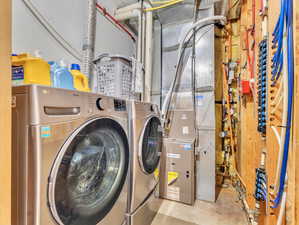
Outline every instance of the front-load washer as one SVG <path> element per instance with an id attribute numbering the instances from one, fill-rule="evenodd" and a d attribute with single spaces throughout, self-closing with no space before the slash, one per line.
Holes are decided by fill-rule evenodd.
<path id="1" fill-rule="evenodd" d="M 160 164 L 160 157 L 162 149 L 162 128 L 160 118 L 160 114 L 158 106 L 149 103 L 145 103 L 137 101 L 130 101 L 129 121 L 130 127 L 131 154 L 129 192 L 128 204 L 129 208 L 128 212 L 130 224 L 137 225 L 150 225 L 153 217 L 149 215 L 155 215 L 155 207 L 158 211 L 158 203 L 152 202 L 154 201 L 159 202 L 158 188 L 159 180 L 158 176 Z M 140 221 L 135 219 L 140 217 L 141 213 L 144 220 Z M 139 221 L 137 223 L 133 221 Z"/>
<path id="2" fill-rule="evenodd" d="M 13 87 L 13 151 L 12 172 L 13 176 L 12 207 L 12 224 L 17 225 L 121 225 L 126 223 L 127 201 L 127 179 L 129 160 L 127 109 L 125 101 L 94 94 L 40 86 L 30 85 L 30 86 Z"/>

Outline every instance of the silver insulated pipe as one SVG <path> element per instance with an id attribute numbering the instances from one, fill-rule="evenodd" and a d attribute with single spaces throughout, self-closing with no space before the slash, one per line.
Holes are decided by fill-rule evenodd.
<path id="1" fill-rule="evenodd" d="M 96 0 L 88 0 L 88 18 L 87 31 L 87 35 L 85 41 L 83 45 L 83 73 L 89 77 L 89 82 L 91 82 L 92 81 L 93 63 L 95 47 L 96 26 Z"/>

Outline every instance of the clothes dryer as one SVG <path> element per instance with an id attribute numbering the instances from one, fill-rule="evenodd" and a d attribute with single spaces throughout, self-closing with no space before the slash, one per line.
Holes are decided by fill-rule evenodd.
<path id="1" fill-rule="evenodd" d="M 144 103 L 136 101 L 130 101 L 131 111 L 129 115 L 131 150 L 130 177 L 130 182 L 128 203 L 128 208 L 129 220 L 131 225 L 150 225 L 152 220 L 159 208 L 159 196 L 158 192 L 160 159 L 162 148 L 162 128 L 160 118 L 160 114 L 158 106 L 148 103 Z"/>

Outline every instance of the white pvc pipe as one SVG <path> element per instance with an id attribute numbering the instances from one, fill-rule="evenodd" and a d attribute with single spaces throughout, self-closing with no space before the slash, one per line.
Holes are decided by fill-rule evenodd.
<path id="1" fill-rule="evenodd" d="M 144 101 L 149 102 L 151 102 L 151 96 L 152 80 L 152 76 L 153 56 L 153 12 L 149 11 L 150 12 L 146 12 L 146 36 L 145 40 L 146 44 L 145 57 L 145 76 L 144 87 L 145 85 L 144 94 Z"/>
<path id="2" fill-rule="evenodd" d="M 116 10 L 116 14 L 120 14 L 126 12 L 136 9 L 140 9 L 141 7 L 141 0 L 140 2 L 133 4 L 120 8 Z"/>
<path id="3" fill-rule="evenodd" d="M 138 17 L 140 10 L 141 9 L 135 9 L 121 13 L 119 13 L 115 14 L 115 19 L 119 21 L 122 21 L 132 19 Z"/>
<path id="4" fill-rule="evenodd" d="M 76 49 L 60 35 L 52 25 L 48 22 L 46 18 L 44 18 L 35 5 L 29 0 L 23 0 L 23 1 L 25 5 L 31 12 L 36 18 L 40 23 L 49 33 L 65 50 L 75 58 L 80 61 L 82 61 L 82 54 Z"/>
<path id="5" fill-rule="evenodd" d="M 261 168 L 265 169 L 263 168 L 265 168 L 266 156 L 266 152 L 264 151 L 261 156 L 261 165 L 260 163 Z"/>
<path id="6" fill-rule="evenodd" d="M 117 20 L 122 21 L 138 17 L 138 37 L 137 56 L 137 60 L 142 63 L 145 67 L 145 73 L 143 81 L 144 88 L 143 92 L 143 100 L 147 102 L 151 101 L 152 76 L 153 56 L 152 52 L 153 48 L 153 12 L 145 12 L 146 17 L 144 17 L 142 11 L 141 7 L 141 3 L 136 3 L 126 7 L 118 9 L 116 12 L 115 17 Z M 144 1 L 143 5 L 145 8 L 149 8 L 152 6 L 148 3 Z"/>
<path id="7" fill-rule="evenodd" d="M 285 180 L 284 191 L 282 196 L 280 208 L 277 221 L 277 225 L 282 225 L 283 223 L 284 216 L 286 211 L 286 206 L 287 194 L 286 189 L 287 191 L 288 174 L 286 174 Z"/>
<path id="8" fill-rule="evenodd" d="M 142 28 L 142 22 L 141 24 L 142 17 L 142 12 L 140 9 L 138 16 L 138 34 L 137 49 L 137 61 L 140 62 L 141 62 L 142 54 L 142 35 L 143 37 Z"/>
<path id="9" fill-rule="evenodd" d="M 272 126 L 271 125 L 271 129 L 272 129 L 274 133 L 276 138 L 279 145 L 279 150 L 281 147 L 281 138 L 278 131 L 277 131 L 276 127 Z"/>
<path id="10" fill-rule="evenodd" d="M 186 40 L 189 35 L 193 30 L 194 29 L 200 25 L 204 25 L 206 23 L 214 21 L 221 21 L 226 22 L 226 17 L 222 16 L 210 16 L 212 17 L 205 18 L 198 21 L 193 24 L 187 31 L 184 36 L 184 37 L 180 43 L 180 45 L 178 53 L 178 58 L 177 62 L 179 63 L 180 55 L 181 57 L 181 52 Z M 177 79 L 174 77 L 173 81 L 164 101 L 162 108 L 162 117 L 165 119 L 168 109 L 173 91 L 176 84 L 175 84 Z M 179 66 L 178 64 L 177 66 Z"/>
<path id="11" fill-rule="evenodd" d="M 283 84 L 282 85 L 283 79 L 282 81 L 276 95 L 274 99 L 271 104 L 271 106 L 275 106 L 275 105 L 279 98 L 279 97 L 283 96 L 281 94 L 282 90 Z"/>
<path id="12" fill-rule="evenodd" d="M 136 3 L 131 5 L 130 5 L 116 10 L 115 14 L 114 16 L 116 20 L 121 21 L 122 21 L 135 18 L 138 17 L 138 36 L 137 51 L 136 56 L 137 54 L 137 60 L 138 62 L 142 62 L 142 43 L 143 37 L 142 18 L 141 3 Z"/>
<path id="13" fill-rule="evenodd" d="M 147 33 L 146 28 L 146 17 L 144 13 L 142 13 L 141 23 L 142 25 L 142 50 L 141 61 L 143 64 L 144 65 L 145 65 L 145 61 L 146 49 L 146 31 Z"/>
<path id="14" fill-rule="evenodd" d="M 283 160 L 284 146 L 285 139 L 286 133 L 287 118 L 288 104 L 288 73 L 287 66 L 284 65 L 283 70 L 283 112 L 282 119 L 281 138 L 281 144 L 278 157 L 276 169 L 275 180 L 274 189 L 273 194 L 276 194 L 278 190 L 279 186 L 280 175 L 282 160 Z M 287 43 L 286 32 L 285 32 L 283 40 L 283 45 L 284 47 L 283 52 L 284 62 L 288 62 L 287 55 Z"/>
<path id="15" fill-rule="evenodd" d="M 273 115 L 274 115 L 277 110 L 278 109 L 283 98 L 283 97 L 281 94 L 279 98 L 278 97 L 278 102 L 277 102 L 273 105 L 276 106 L 272 109 L 270 114 Z"/>
<path id="16" fill-rule="evenodd" d="M 287 195 L 286 191 L 284 191 L 282 197 L 281 204 L 279 212 L 277 221 L 277 225 L 282 225 L 285 213 L 286 207 L 286 203 Z"/>

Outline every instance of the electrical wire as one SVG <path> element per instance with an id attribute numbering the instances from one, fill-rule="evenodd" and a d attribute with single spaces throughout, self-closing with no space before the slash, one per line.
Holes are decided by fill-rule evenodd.
<path id="1" fill-rule="evenodd" d="M 165 4 L 175 1 L 173 0 L 168 0 L 166 1 L 151 1 L 149 2 L 153 5 Z"/>
<path id="2" fill-rule="evenodd" d="M 96 3 L 96 7 L 102 14 L 102 15 L 110 21 L 116 26 L 123 31 L 128 34 L 133 41 L 136 42 L 136 39 L 132 33 L 122 24 L 116 19 L 108 12 L 107 11 L 107 10 L 98 3 Z"/>
<path id="3" fill-rule="evenodd" d="M 144 9 L 145 12 L 154 11 L 168 7 L 182 2 L 185 0 L 175 0 L 170 2 L 169 2 L 160 6 L 155 7 L 151 8 L 148 8 Z"/>

